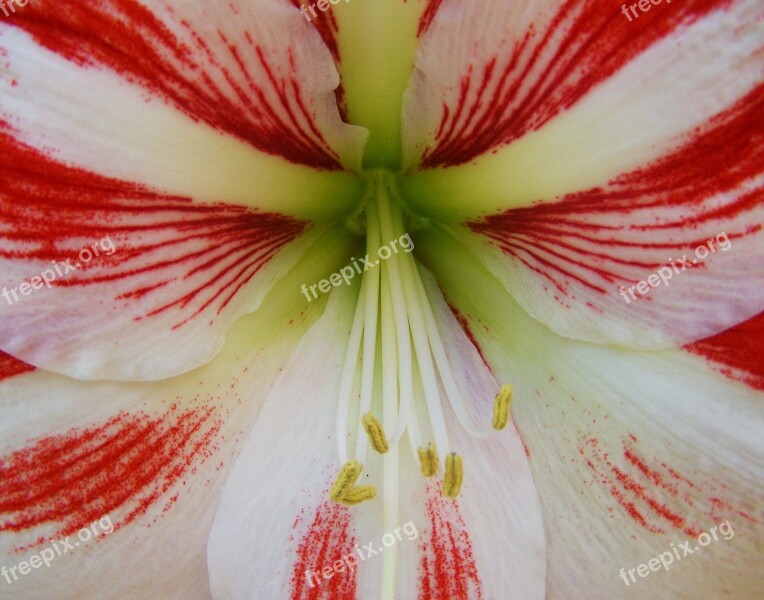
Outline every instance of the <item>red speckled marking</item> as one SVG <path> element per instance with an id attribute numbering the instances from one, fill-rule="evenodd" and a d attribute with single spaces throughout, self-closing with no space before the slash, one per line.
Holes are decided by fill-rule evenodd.
<path id="1" fill-rule="evenodd" d="M 28 372 L 35 370 L 36 368 L 7 354 L 1 351 L 0 352 L 0 381 Z"/>
<path id="2" fill-rule="evenodd" d="M 764 88 L 764 84 L 740 100 L 737 105 L 714 118 L 698 133 L 693 141 L 649 166 L 618 177 L 604 189 L 594 189 L 566 196 L 562 200 L 509 211 L 468 224 L 471 229 L 490 238 L 505 252 L 550 282 L 561 296 L 570 296 L 572 283 L 599 294 L 613 293 L 616 285 L 631 285 L 667 263 L 669 258 L 678 258 L 724 230 L 731 240 L 760 232 L 762 225 L 752 218 L 747 229 L 733 228 L 729 223 L 734 219 L 760 209 L 764 196 L 763 188 L 735 193 L 748 179 L 764 170 Z M 719 195 L 726 193 L 730 196 L 720 201 Z"/>
<path id="3" fill-rule="evenodd" d="M 437 486 L 428 483 L 427 492 L 426 510 L 430 523 L 429 527 L 421 532 L 421 547 L 422 554 L 420 562 L 419 600 L 479 600 L 483 598 L 480 580 L 469 534 L 456 502 L 442 496 Z"/>
<path id="4" fill-rule="evenodd" d="M 611 76 L 648 48 L 677 29 L 699 19 L 715 9 L 727 7 L 731 0 L 686 0 L 642 16 L 630 24 L 611 0 L 570 0 L 561 4 L 550 23 L 538 23 L 514 43 L 513 49 L 504 56 L 493 56 L 483 64 L 472 64 L 460 82 L 460 94 L 455 106 L 445 104 L 435 142 L 424 154 L 422 165 L 426 168 L 463 164 L 480 155 L 540 128 L 555 116 L 574 105 L 594 87 Z"/>
<path id="5" fill-rule="evenodd" d="M 594 483 L 608 489 L 615 500 L 631 519 L 645 529 L 653 533 L 664 534 L 669 528 L 695 537 L 709 526 L 737 516 L 753 523 L 759 522 L 746 507 L 734 507 L 730 502 L 723 499 L 730 491 L 726 485 L 701 474 L 695 481 L 682 475 L 666 464 L 655 460 L 649 461 L 640 453 L 636 436 L 630 435 L 623 439 L 620 455 L 612 455 L 602 448 L 598 439 L 587 435 L 579 443 L 579 452 L 588 467 L 596 477 Z M 686 515 L 703 515 L 708 518 L 708 522 L 690 520 Z"/>
<path id="6" fill-rule="evenodd" d="M 32 3 L 8 21 L 9 25 L 24 29 L 43 46 L 80 65 L 101 65 L 163 97 L 192 118 L 239 138 L 264 152 L 281 156 L 292 162 L 329 170 L 342 169 L 338 157 L 318 130 L 300 85 L 300 70 L 290 52 L 286 60 L 289 39 L 283 39 L 284 48 L 269 48 L 253 38 L 249 30 L 239 28 L 246 25 L 247 20 L 235 15 L 215 15 L 220 12 L 238 12 L 229 4 L 220 4 L 212 14 L 195 16 L 200 20 L 217 18 L 227 28 L 205 32 L 206 23 L 199 23 L 202 33 L 195 31 L 187 19 L 172 8 L 158 4 L 153 12 L 135 0 L 105 0 L 96 3 L 73 0 Z"/>
<path id="7" fill-rule="evenodd" d="M 27 447 L 0 458 L 0 531 L 32 531 L 36 536 L 42 528 L 46 528 L 48 538 L 71 535 L 100 517 L 109 516 L 117 528 L 124 527 L 147 512 L 149 508 L 162 500 L 171 505 L 177 495 L 168 498 L 167 492 L 180 483 L 194 466 L 206 460 L 216 449 L 214 442 L 221 426 L 214 408 L 180 409 L 174 406 L 161 416 L 121 413 L 104 423 L 48 437 L 32 443 Z M 46 537 L 39 537 L 31 546 L 45 542 Z M 56 528 L 55 535 L 50 529 L 52 525 Z"/>
<path id="8" fill-rule="evenodd" d="M 355 554 L 356 541 L 352 529 L 352 512 L 346 507 L 327 500 L 317 508 L 313 521 L 303 535 L 297 549 L 297 555 L 292 574 L 290 600 L 356 600 L 356 571 L 335 572 L 331 579 L 324 579 L 320 572 L 326 566 L 333 568 L 334 562 L 350 554 Z M 317 575 L 310 580 L 311 586 L 305 573 L 309 571 Z M 301 517 L 295 522 L 295 529 L 301 524 Z"/>
<path id="9" fill-rule="evenodd" d="M 116 249 L 113 254 L 101 256 L 77 271 L 54 281 L 57 286 L 82 286 L 126 280 L 120 299 L 126 301 L 154 296 L 156 300 L 143 316 L 150 316 L 173 310 L 178 313 L 176 328 L 212 306 L 218 315 L 247 282 L 280 250 L 304 231 L 307 224 L 288 217 L 225 204 L 198 204 L 188 198 L 163 195 L 136 184 L 108 178 L 82 170 L 65 166 L 20 143 L 0 130 L 0 223 L 8 226 L 0 232 L 0 256 L 4 259 L 37 261 L 29 275 L 40 273 L 39 261 L 63 261 L 76 257 L 80 249 L 109 235 Z M 158 291 L 166 292 L 169 285 L 173 293 L 159 297 Z M 146 274 L 152 277 L 150 284 L 146 284 Z"/>
<path id="10" fill-rule="evenodd" d="M 690 352 L 703 356 L 717 365 L 718 369 L 726 376 L 746 384 L 755 389 L 764 391 L 764 312 L 746 321 L 715 336 L 684 346 Z"/>

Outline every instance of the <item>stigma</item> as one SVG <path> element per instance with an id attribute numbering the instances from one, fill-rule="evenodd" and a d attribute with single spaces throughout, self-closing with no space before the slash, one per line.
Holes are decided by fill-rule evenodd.
<path id="1" fill-rule="evenodd" d="M 413 243 L 405 224 L 411 222 L 396 191 L 393 176 L 383 171 L 371 174 L 365 202 L 353 225 L 364 228 L 366 236 L 366 262 L 374 266 L 364 270 L 342 371 L 337 409 L 337 434 L 339 473 L 329 492 L 332 501 L 351 506 L 376 498 L 377 492 L 373 486 L 356 486 L 369 450 L 383 455 L 384 481 L 397 481 L 399 462 L 397 447 L 405 438 L 424 478 L 442 477 L 441 491 L 445 498 L 458 498 L 465 481 L 465 466 L 461 455 L 452 449 L 445 418 L 446 402 L 462 429 L 474 437 L 484 438 L 504 429 L 510 421 L 510 408 L 514 391 L 510 384 L 503 385 L 493 398 L 493 420 L 484 427 L 474 423 L 448 358 L 441 333 L 422 278 L 422 271 L 413 256 Z"/>

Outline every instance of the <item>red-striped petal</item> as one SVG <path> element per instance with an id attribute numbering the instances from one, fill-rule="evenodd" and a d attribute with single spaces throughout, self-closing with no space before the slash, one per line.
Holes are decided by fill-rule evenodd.
<path id="1" fill-rule="evenodd" d="M 161 1 L 150 9 L 135 0 L 110 0 L 96 4 L 71 1 L 47 2 L 43 0 L 30 4 L 8 21 L 8 26 L 22 29 L 42 46 L 79 65 L 109 69 L 126 80 L 142 86 L 149 94 L 159 96 L 193 119 L 238 138 L 267 153 L 281 156 L 292 162 L 321 169 L 340 170 L 343 163 L 356 163 L 361 156 L 341 156 L 347 149 L 332 91 L 339 81 L 328 51 L 298 14 L 282 0 L 268 0 L 253 6 L 227 2 L 213 10 L 195 2 Z"/>
<path id="2" fill-rule="evenodd" d="M 305 222 L 236 205 L 195 203 L 189 198 L 165 195 L 137 184 L 112 179 L 61 164 L 0 133 L 0 236 L 2 240 L 0 274 L 2 288 L 0 347 L 33 364 L 83 377 L 150 378 L 181 371 L 210 358 L 218 350 L 229 324 L 260 301 L 285 266 L 268 269 L 276 256 L 307 229 Z M 298 258 L 298 253 L 278 260 Z"/>
<path id="3" fill-rule="evenodd" d="M 728 377 L 741 382 L 757 390 L 764 391 L 764 313 L 760 313 L 754 317 L 712 337 L 697 341 L 685 347 L 689 352 L 705 357 L 715 368 Z"/>
<path id="4" fill-rule="evenodd" d="M 728 9 L 733 0 L 695 0 L 652 7 L 651 12 L 630 22 L 616 5 L 606 0 L 575 0 L 567 2 L 507 2 L 500 0 L 477 3 L 459 0 L 430 3 L 422 28 L 427 29 L 417 61 L 417 76 L 413 79 L 408 117 L 407 164 L 428 168 L 464 164 L 541 128 L 557 116 L 574 106 L 597 87 L 655 44 L 704 18 L 714 11 Z"/>
<path id="5" fill-rule="evenodd" d="M 471 223 L 469 228 L 491 240 L 502 253 L 487 260 L 523 306 L 564 335 L 645 346 L 691 341 L 712 335 L 758 313 L 762 307 L 764 240 L 761 224 L 764 219 L 764 189 L 761 178 L 764 168 L 764 86 L 760 86 L 729 110 L 717 116 L 680 149 L 646 167 L 618 177 L 605 186 L 569 195 L 556 202 L 515 209 Z"/>

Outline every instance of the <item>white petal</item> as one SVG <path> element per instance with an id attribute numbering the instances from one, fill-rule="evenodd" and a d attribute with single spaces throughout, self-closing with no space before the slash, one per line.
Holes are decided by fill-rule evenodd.
<path id="1" fill-rule="evenodd" d="M 460 586 L 455 573 L 443 572 L 438 562 L 448 558 L 448 537 L 446 531 L 459 532 L 459 511 L 463 517 L 464 530 L 468 532 L 484 599 L 493 598 L 525 600 L 545 598 L 546 553 L 543 524 L 540 518 L 540 506 L 522 439 L 511 420 L 506 429 L 484 440 L 474 439 L 461 428 L 452 411 L 448 410 L 446 414 L 452 448 L 462 455 L 465 472 L 465 482 L 456 503 L 458 511 L 448 507 L 451 503 L 440 498 L 440 491 L 428 494 L 427 509 L 428 534 L 438 536 L 445 548 L 432 544 L 425 555 L 431 562 L 425 571 L 437 584 L 432 591 L 434 597 L 469 598 L 474 596 L 460 594 Z M 499 387 L 493 375 L 457 320 L 438 288 L 434 278 L 428 274 L 424 279 L 454 375 L 463 396 L 468 401 L 472 419 L 482 429 L 489 429 L 492 419 L 494 397 Z M 410 485 L 421 484 L 421 473 L 411 455 L 408 460 Z M 418 567 L 415 571 L 419 580 L 420 600 L 430 598 L 421 591 L 423 560 L 420 554 Z M 514 376 L 498 383 L 513 382 Z M 443 527 L 445 531 L 436 531 L 436 527 Z M 414 597 L 405 593 L 400 597 Z"/>
<path id="2" fill-rule="evenodd" d="M 617 6 L 605 0 L 522 2 L 444 0 L 419 50 L 416 69 L 407 92 L 404 137 L 408 168 L 413 169 L 425 148 L 425 170 L 405 183 L 412 205 L 432 216 L 451 221 L 461 221 L 606 185 L 618 176 L 650 165 L 694 137 L 695 130 L 735 104 L 762 84 L 761 6 L 754 0 L 721 1 L 703 0 L 655 5 L 640 21 L 629 23 Z"/>
<path id="3" fill-rule="evenodd" d="M 402 181 L 402 191 L 414 210 L 441 221 L 465 224 L 477 237 L 454 225 L 455 233 L 501 281 L 527 312 L 566 337 L 647 348 L 664 347 L 708 337 L 760 312 L 762 288 L 764 156 L 761 9 L 756 1 L 719 2 L 705 1 L 650 5 L 651 13 L 632 23 L 606 2 L 491 3 L 479 6 L 454 0 L 442 4 L 426 36 L 409 92 L 411 113 L 434 115 L 432 122 L 411 117 L 409 132 L 424 149 L 424 170 Z"/>
<path id="4" fill-rule="evenodd" d="M 65 210 L 56 216 L 63 229 L 51 230 L 43 215 L 23 233 L 14 227 L 3 234 L 8 238 L 24 238 L 0 253 L 12 259 L 3 261 L 0 270 L 2 288 L 0 344 L 5 351 L 32 364 L 81 379 L 150 380 L 174 375 L 205 363 L 222 348 L 227 330 L 241 315 L 253 311 L 308 248 L 314 248 L 304 259 L 303 280 L 287 291 L 288 302 L 301 301 L 300 284 L 313 282 L 345 261 L 354 240 L 340 229 L 329 231 L 316 229 L 297 239 L 305 224 L 274 215 L 262 215 L 224 206 L 195 211 L 179 203 L 170 211 L 151 211 L 135 206 L 113 230 L 78 222 L 78 215 Z M 25 212 L 19 206 L 13 220 L 23 221 Z M 106 206 L 98 216 L 113 214 Z"/>
<path id="5" fill-rule="evenodd" d="M 214 12 L 198 3 L 159 3 L 153 13 L 137 2 L 73 3 L 32 3 L 0 24 L 0 234 L 1 348 L 19 358 L 46 369 L 85 379 L 155 379 L 174 375 L 208 361 L 221 347 L 227 328 L 240 316 L 256 308 L 273 285 L 316 238 L 296 239 L 310 228 L 312 219 L 330 223 L 356 203 L 360 186 L 350 174 L 339 172 L 341 160 L 359 164 L 362 143 L 357 130 L 341 123 L 333 92 L 339 81 L 332 58 L 314 30 L 299 20 L 297 11 L 277 0 L 266 0 L 257 6 L 256 18 L 241 20 L 256 9 L 231 3 Z M 309 145 L 297 131 L 316 139 Z M 337 172 L 318 172 L 319 165 Z"/>
<path id="6" fill-rule="evenodd" d="M 210 535 L 208 553 L 211 589 L 214 598 L 224 600 L 251 600 L 254 590 L 264 598 L 289 597 L 300 528 L 311 527 L 315 515 L 322 514 L 329 524 L 318 523 L 314 526 L 315 542 L 308 542 L 325 548 L 329 561 L 354 550 L 349 529 L 351 518 L 346 508 L 330 505 L 325 495 L 337 471 L 334 400 L 337 396 L 341 368 L 353 313 L 354 294 L 348 289 L 332 295 L 323 316 L 301 341 L 277 381 L 229 476 Z M 320 569 L 324 564 L 304 568 Z"/>
<path id="7" fill-rule="evenodd" d="M 757 565 L 764 536 L 764 461 L 762 393 L 711 368 L 705 359 L 680 350 L 649 352 L 592 345 L 559 337 L 534 320 L 502 292 L 502 287 L 461 253 L 447 255 L 449 270 L 458 270 L 460 278 L 451 278 L 444 289 L 450 301 L 471 317 L 470 327 L 497 374 L 516 381 L 515 422 L 530 452 L 530 463 L 542 504 L 549 545 L 548 598 L 566 600 L 599 597 L 647 597 L 663 599 L 705 597 L 755 598 L 764 582 Z M 635 568 L 689 540 L 691 549 L 700 546 L 715 526 L 718 539 L 685 557 L 682 550 L 667 573 L 662 567 L 626 586 L 619 572 Z M 718 525 L 728 520 L 735 536 L 722 537 Z"/>
<path id="8" fill-rule="evenodd" d="M 446 413 L 455 448 L 463 455 L 466 472 L 462 494 L 456 503 L 441 498 L 438 480 L 425 481 L 407 444 L 400 448 L 400 502 L 394 527 L 386 531 L 381 494 L 375 499 L 349 509 L 332 504 L 325 495 L 338 471 L 335 406 L 340 374 L 354 303 L 352 295 L 345 290 L 333 294 L 324 316 L 303 340 L 273 390 L 227 484 L 210 539 L 209 560 L 213 597 L 228 600 L 249 599 L 254 588 L 264 597 L 355 599 L 376 597 L 380 592 L 382 566 L 385 552 L 397 552 L 397 595 L 406 598 L 448 597 L 452 600 L 468 600 L 474 598 L 539 599 L 544 597 L 544 541 L 538 503 L 520 438 L 513 428 L 494 438 L 478 442 L 459 431 L 455 418 Z M 457 376 L 469 398 L 480 397 L 485 401 L 475 414 L 491 413 L 496 384 L 482 360 L 461 331 L 445 303 L 433 293 L 434 301 Z M 370 454 L 359 485 L 372 484 L 381 490 L 382 458 Z M 352 553 L 361 552 L 357 571 L 335 570 L 335 562 Z M 236 538 L 250 550 L 242 554 L 229 541 Z M 451 577 L 444 576 L 445 565 L 454 570 Z"/>
<path id="9" fill-rule="evenodd" d="M 656 207 L 653 198 L 646 197 L 644 202 L 625 200 L 611 211 L 592 203 L 580 213 L 575 206 L 547 205 L 515 210 L 470 226 L 474 232 L 462 227 L 434 229 L 430 237 L 436 245 L 463 244 L 493 273 L 527 312 L 563 336 L 651 349 L 687 343 L 718 333 L 760 312 L 764 272 L 758 267 L 764 258 L 764 232 L 758 224 L 764 213 L 756 191 L 740 195 L 721 194 L 703 203 L 684 202 Z M 444 260 L 434 253 L 434 260 Z"/>
<path id="10" fill-rule="evenodd" d="M 0 27 L 0 42 L 5 54 L 2 73 L 3 99 L 0 112 L 24 142 L 58 150 L 66 160 L 115 177 L 140 176 L 146 183 L 188 195 L 190 190 L 211 193 L 228 191 L 245 200 L 247 182 L 270 183 L 269 170 L 278 169 L 281 161 L 268 159 L 267 155 L 283 158 L 294 164 L 330 170 L 359 166 L 366 133 L 341 121 L 333 92 L 340 82 L 329 50 L 296 10 L 280 0 L 261 0 L 256 3 L 229 2 L 213 10 L 199 2 L 159 1 L 148 6 L 136 1 L 82 5 L 67 2 L 31 4 Z M 210 167 L 220 167 L 223 177 L 246 165 L 255 172 L 219 190 L 211 190 L 207 180 Z M 238 156 L 245 148 L 218 138 L 230 136 L 259 151 Z M 180 151 L 179 157 L 165 156 L 164 149 Z M 173 116 L 163 104 L 188 118 Z M 309 168 L 290 171 L 309 175 Z M 158 162 L 146 160 L 158 155 Z"/>
<path id="11" fill-rule="evenodd" d="M 0 384 L 0 565 L 7 567 L 11 584 L 0 574 L 0 597 L 21 600 L 40 600 L 54 596 L 63 600 L 137 600 L 149 597 L 167 600 L 207 600 L 209 596 L 206 563 L 206 545 L 217 501 L 230 467 L 270 388 L 286 358 L 320 311 L 318 303 L 297 317 L 286 302 L 272 301 L 254 315 L 243 318 L 231 332 L 225 350 L 208 365 L 183 376 L 160 382 L 133 384 L 80 382 L 39 370 L 24 373 L 6 357 L 1 371 L 6 377 Z M 18 565 L 47 550 L 64 549 L 66 536 L 75 548 L 22 576 Z M 100 533 L 114 525 L 116 530 L 96 541 L 84 541 L 80 528 L 100 520 L 96 530 Z"/>

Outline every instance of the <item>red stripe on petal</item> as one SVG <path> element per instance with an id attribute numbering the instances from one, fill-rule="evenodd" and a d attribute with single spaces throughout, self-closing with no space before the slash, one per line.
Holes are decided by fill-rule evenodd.
<path id="1" fill-rule="evenodd" d="M 458 98 L 444 105 L 442 118 L 435 141 L 425 152 L 421 163 L 424 168 L 462 164 L 541 127 L 558 114 L 574 105 L 592 89 L 615 73 L 655 43 L 713 11 L 730 5 L 732 0 L 688 0 L 657 8 L 630 23 L 611 0 L 570 0 L 562 4 L 549 22 L 535 24 L 502 55 L 489 57 L 479 64 L 473 62 L 461 78 Z"/>
<path id="2" fill-rule="evenodd" d="M 352 515 L 348 508 L 327 500 L 318 507 L 312 521 L 303 535 L 297 549 L 297 556 L 292 573 L 290 600 L 356 600 L 356 571 L 346 569 L 342 572 L 334 571 L 334 563 L 351 554 L 358 561 L 358 556 L 354 550 L 356 543 L 352 528 Z M 332 574 L 328 580 L 320 573 L 324 567 L 328 567 Z M 295 529 L 302 523 L 302 515 L 295 524 Z"/>
<path id="3" fill-rule="evenodd" d="M 297 8 L 304 8 L 303 19 L 305 14 L 309 17 L 305 20 L 311 23 L 319 33 L 337 62 L 340 60 L 338 43 L 339 27 L 336 17 L 332 11 L 323 12 L 319 10 L 316 11 L 317 17 L 313 18 L 312 14 L 309 9 L 311 2 L 306 3 L 304 0 L 286 0 Z M 316 6 L 313 6 L 314 11 Z"/>
<path id="4" fill-rule="evenodd" d="M 449 303 L 449 308 L 465 334 L 468 338 L 480 356 L 486 366 L 490 369 L 476 338 L 473 333 L 468 318 L 456 308 Z"/>
<path id="5" fill-rule="evenodd" d="M 76 267 L 80 250 L 109 236 L 115 248 L 110 255 L 103 254 L 65 276 L 55 276 L 53 286 L 82 287 L 98 284 L 114 284 L 118 301 L 148 300 L 145 317 L 172 310 L 178 313 L 176 328 L 212 306 L 218 315 L 242 287 L 281 249 L 305 231 L 306 223 L 281 215 L 260 212 L 241 206 L 195 203 L 189 198 L 159 194 L 137 184 L 108 178 L 83 170 L 62 165 L 0 131 L 0 237 L 3 241 L 0 257 L 21 262 L 29 261 L 29 276 L 39 275 L 41 261 L 45 269 L 52 269 L 68 260 Z"/>
<path id="6" fill-rule="evenodd" d="M 606 488 L 622 511 L 626 513 L 637 525 L 653 533 L 663 534 L 668 530 L 680 531 L 686 535 L 695 536 L 712 524 L 738 516 L 754 524 L 764 519 L 756 499 L 752 498 L 745 500 L 746 506 L 728 499 L 736 494 L 730 487 L 705 473 L 697 471 L 690 476 L 685 476 L 656 457 L 647 458 L 648 452 L 639 446 L 637 436 L 629 435 L 622 440 L 622 447 L 610 450 L 603 447 L 595 436 L 585 435 L 579 443 L 578 450 L 584 462 L 594 475 L 591 485 Z M 610 512 L 614 512 L 617 508 L 611 507 Z"/>
<path id="7" fill-rule="evenodd" d="M 563 296 L 569 295 L 571 284 L 579 284 L 598 294 L 612 293 L 614 285 L 636 283 L 660 267 L 707 242 L 709 236 L 725 232 L 730 240 L 758 233 L 762 227 L 755 217 L 764 200 L 764 191 L 760 184 L 751 185 L 752 178 L 764 171 L 764 85 L 760 85 L 730 109 L 717 116 L 695 135 L 693 140 L 667 156 L 646 167 L 618 177 L 606 186 L 569 195 L 556 202 L 541 203 L 531 207 L 512 210 L 468 224 L 471 229 L 490 238 L 506 253 L 545 279 Z M 729 225 L 745 215 L 755 215 L 744 224 Z"/>
<path id="8" fill-rule="evenodd" d="M 340 62 L 340 52 L 338 39 L 340 30 L 339 24 L 333 11 L 329 11 L 325 13 L 317 11 L 317 18 L 313 19 L 309 11 L 307 13 L 310 18 L 311 25 L 315 27 L 338 65 Z M 341 83 L 335 91 L 335 96 L 340 115 L 344 122 L 349 122 L 348 112 L 344 88 Z M 296 7 L 300 8 L 310 6 L 312 3 L 306 3 L 301 0 L 286 0 Z"/>
<path id="9" fill-rule="evenodd" d="M 0 381 L 28 372 L 35 370 L 35 367 L 17 359 L 1 351 L 0 352 Z"/>
<path id="10" fill-rule="evenodd" d="M 301 110 L 307 102 L 300 84 L 299 68 L 288 49 L 288 40 L 284 40 L 284 53 L 260 44 L 246 28 L 238 30 L 232 24 L 203 39 L 192 27 L 188 20 L 168 7 L 158 6 L 156 14 L 135 0 L 106 0 L 96 3 L 60 0 L 54 2 L 33 3 L 9 20 L 9 25 L 24 29 L 42 46 L 79 65 L 101 65 L 167 99 L 190 117 L 237 137 L 264 152 L 281 156 L 292 162 L 329 170 L 342 169 L 337 155 L 316 127 L 314 114 Z M 160 11 L 169 16 L 166 22 L 159 18 Z"/>
<path id="11" fill-rule="evenodd" d="M 419 591 L 418 600 L 478 600 L 483 598 L 480 581 L 469 532 L 459 510 L 457 502 L 444 498 L 436 486 L 428 483 L 426 509 L 430 527 L 422 531 Z"/>
<path id="12" fill-rule="evenodd" d="M 420 19 L 418 31 L 418 36 L 420 37 L 426 33 L 435 17 L 442 4 L 443 0 L 427 0 L 427 6 Z"/>
<path id="13" fill-rule="evenodd" d="M 685 346 L 689 352 L 705 357 L 708 361 L 712 362 L 719 371 L 729 378 L 739 381 L 755 389 L 764 391 L 764 312 L 753 318 L 714 336 Z"/>
<path id="14" fill-rule="evenodd" d="M 192 471 L 216 450 L 215 441 L 221 427 L 215 408 L 180 409 L 174 406 L 161 416 L 122 413 L 101 424 L 48 437 L 32 443 L 27 447 L 0 458 L 0 531 L 29 532 L 36 536 L 45 531 L 44 536 L 37 538 L 30 546 L 44 542 L 46 538 L 69 536 L 102 517 L 109 516 L 117 529 L 126 526 L 158 504 L 163 504 L 166 511 L 177 500 L 177 493 L 168 497 L 169 492 L 178 488 Z"/>

